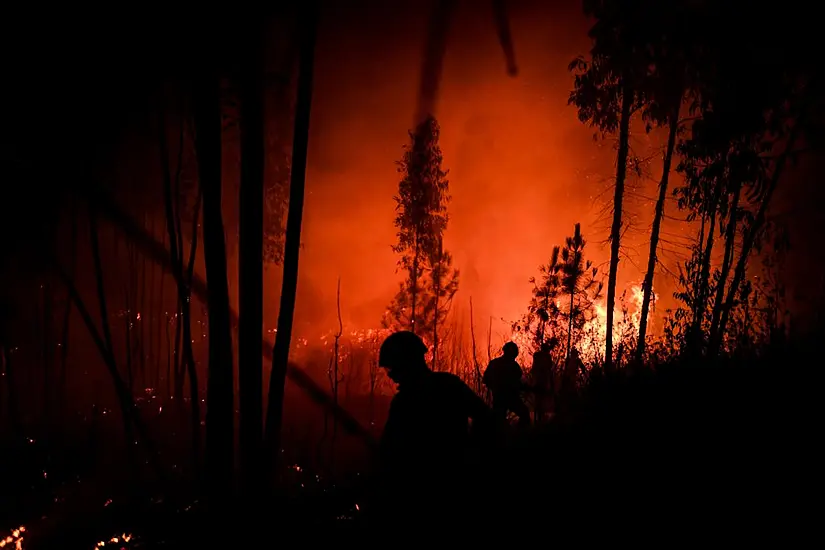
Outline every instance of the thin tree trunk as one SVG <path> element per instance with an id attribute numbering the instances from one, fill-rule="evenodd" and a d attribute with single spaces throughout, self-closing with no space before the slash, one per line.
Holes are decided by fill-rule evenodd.
<path id="1" fill-rule="evenodd" d="M 124 300 L 125 306 L 124 327 L 125 331 L 124 335 L 125 351 L 126 382 L 130 396 L 134 396 L 134 380 L 132 359 L 131 312 L 132 304 L 128 281 L 123 284 L 124 290 Z M 130 261 L 127 268 L 129 273 L 126 279 L 130 282 L 133 268 Z M 127 251 L 127 255 L 131 258 L 131 254 Z"/>
<path id="2" fill-rule="evenodd" d="M 438 335 L 440 288 L 441 278 L 440 280 L 442 266 L 441 261 L 443 254 L 443 243 L 441 238 L 439 238 L 438 249 L 438 254 L 437 261 L 432 271 L 433 286 L 434 294 L 433 299 L 434 303 L 433 316 L 433 337 L 432 360 L 432 369 L 437 371 L 438 365 L 439 340 Z"/>
<path id="3" fill-rule="evenodd" d="M 263 403 L 263 364 L 259 346 L 263 330 L 263 291 L 264 169 L 265 147 L 264 138 L 263 41 L 263 29 L 256 23 L 247 31 L 250 39 L 245 52 L 240 87 L 240 124 L 241 154 L 239 204 L 239 254 L 238 258 L 239 300 L 238 355 L 239 359 L 239 436 L 241 481 L 245 499 L 251 502 L 256 500 L 255 494 L 261 486 L 262 473 Z"/>
<path id="4" fill-rule="evenodd" d="M 109 372 L 121 411 L 127 446 L 127 449 L 134 449 L 135 439 L 133 434 L 135 430 L 146 447 L 150 463 L 159 479 L 162 480 L 166 477 L 157 460 L 157 452 L 137 411 L 133 399 L 129 394 L 125 384 L 117 369 L 117 364 L 112 349 L 107 347 L 105 340 L 96 327 L 90 313 L 83 302 L 72 280 L 55 261 L 56 272 L 65 285 L 71 299 L 94 341 Z M 98 289 L 102 287 L 103 274 L 99 254 L 93 251 L 99 247 L 92 244 Z M 108 322 L 104 319 L 102 325 L 104 333 L 108 332 Z M 105 297 L 100 305 L 102 311 L 106 310 Z M 130 459 L 134 458 L 133 453 L 129 452 Z M 96 221 L 91 224 L 96 227 Z"/>
<path id="5" fill-rule="evenodd" d="M 416 314 L 418 293 L 419 275 L 419 256 L 420 254 L 417 234 L 415 238 L 414 254 L 412 266 L 412 271 L 410 275 L 410 285 L 411 303 L 410 326 L 410 330 L 415 334 L 417 330 L 416 323 Z"/>
<path id="6" fill-rule="evenodd" d="M 147 381 L 147 387 L 157 388 L 157 371 L 155 331 L 154 327 L 156 312 L 156 307 L 160 305 L 156 295 L 156 276 L 157 268 L 154 263 L 149 263 L 149 269 L 150 273 L 149 280 L 149 298 L 147 316 L 145 321 L 148 325 L 147 329 L 149 335 L 148 340 L 147 355 L 155 363 L 155 380 L 150 377 Z M 148 230 L 154 238 L 155 234 L 155 220 L 153 215 L 150 226 Z"/>
<path id="7" fill-rule="evenodd" d="M 568 332 L 568 337 L 567 350 L 566 357 L 569 358 L 572 347 L 572 337 L 574 322 L 574 306 L 575 288 L 570 291 L 571 296 L 570 301 L 569 315 Z"/>
<path id="8" fill-rule="evenodd" d="M 806 112 L 807 104 L 805 104 L 791 131 L 784 151 L 777 160 L 769 185 L 753 223 L 745 235 L 743 240 L 742 249 L 739 256 L 732 281 L 725 300 L 718 329 L 712 336 L 713 341 L 708 353 L 713 356 L 717 356 L 733 304 L 735 300 L 738 288 L 744 279 L 748 258 L 758 235 L 764 225 L 771 198 L 775 191 L 789 155 L 795 144 L 801 130 L 801 122 L 804 118 Z"/>
<path id="9" fill-rule="evenodd" d="M 84 190 L 90 200 L 101 207 L 101 212 L 106 214 L 109 220 L 140 248 L 146 254 L 174 276 L 174 272 L 167 247 L 161 242 L 148 235 L 111 198 L 97 188 Z M 303 369 L 288 363 L 286 373 L 299 389 L 304 391 L 310 400 L 332 412 L 344 428 L 371 449 L 375 448 L 375 441 L 371 434 L 351 415 L 341 407 L 335 407 L 329 394 L 314 381 Z M 192 293 L 205 305 L 208 301 L 208 292 L 204 278 L 193 273 L 191 285 Z M 271 361 L 273 356 L 273 345 L 265 338 L 261 338 L 261 352 L 265 361 Z M 237 313 L 230 309 L 231 326 L 237 326 L 238 320 Z"/>
<path id="10" fill-rule="evenodd" d="M 623 201 L 629 146 L 629 126 L 634 93 L 629 84 L 629 78 L 624 77 L 625 84 L 622 94 L 622 103 L 619 130 L 619 139 L 613 209 L 613 218 L 610 237 L 611 245 L 611 254 L 609 267 L 606 312 L 605 343 L 605 368 L 608 372 L 613 368 L 613 331 L 617 276 L 619 259 Z"/>
<path id="11" fill-rule="evenodd" d="M 127 386 L 123 381 L 118 371 L 114 355 L 114 350 L 109 322 L 104 279 L 99 243 L 99 232 L 95 212 L 91 208 L 89 218 L 90 241 L 95 274 L 98 302 L 101 320 L 101 326 L 103 335 L 101 351 L 103 355 L 111 374 L 115 392 L 121 407 L 122 423 L 127 444 L 127 454 L 132 468 L 136 470 L 137 466 L 136 458 L 132 452 L 134 437 L 132 428 L 133 406 L 132 396 Z M 75 305 L 82 312 L 78 297 L 75 301 Z"/>
<path id="12" fill-rule="evenodd" d="M 340 380 L 339 371 L 340 355 L 339 351 L 340 347 L 340 339 L 343 333 L 343 326 L 341 314 L 340 299 L 340 278 L 339 276 L 337 285 L 336 304 L 338 324 L 338 330 L 335 336 L 334 343 L 334 351 L 332 375 L 332 385 L 333 401 L 335 406 L 339 406 L 339 386 Z M 332 438 L 331 443 L 332 457 L 331 455 L 333 469 L 334 464 L 336 445 L 338 430 L 338 422 L 334 422 L 332 428 Z"/>
<path id="13" fill-rule="evenodd" d="M 199 216 L 203 198 L 202 188 L 198 186 L 197 196 L 192 223 L 192 234 L 190 245 L 189 256 L 185 276 L 185 293 L 181 302 L 181 314 L 183 325 L 183 359 L 189 381 L 191 409 L 191 418 L 193 465 L 196 477 L 200 478 L 201 430 L 201 416 L 199 386 L 199 380 L 194 356 L 193 341 L 191 331 L 191 283 L 193 276 L 198 244 L 198 234 Z"/>
<path id="14" fill-rule="evenodd" d="M 721 182 L 716 182 L 706 213 L 710 220 L 705 247 L 701 257 L 701 264 L 695 289 L 691 325 L 689 331 L 688 352 L 693 357 L 700 355 L 702 347 L 701 342 L 703 338 L 701 331 L 709 289 L 711 257 L 715 241 L 715 237 L 718 205 L 722 186 Z"/>
<path id="15" fill-rule="evenodd" d="M 736 185 L 733 197 L 730 204 L 725 236 L 725 250 L 719 280 L 717 284 L 714 301 L 710 333 L 712 342 L 711 341 L 711 348 L 714 344 L 714 336 L 717 332 L 720 323 L 726 284 L 729 277 L 733 259 L 736 237 L 737 217 L 738 205 L 742 188 L 742 185 Z"/>
<path id="16" fill-rule="evenodd" d="M 194 94 L 195 137 L 199 179 L 203 194 L 203 233 L 205 266 L 208 283 L 209 360 L 207 390 L 206 434 L 206 465 L 210 506 L 219 509 L 226 504 L 231 494 L 234 452 L 233 369 L 232 340 L 227 275 L 226 248 L 221 206 L 221 125 L 222 119 L 219 76 L 207 65 L 196 83 Z"/>
<path id="17" fill-rule="evenodd" d="M 283 277 L 276 337 L 273 352 L 265 432 L 268 459 L 273 466 L 279 455 L 283 414 L 284 390 L 291 341 L 298 274 L 298 267 L 305 184 L 307 155 L 312 97 L 318 2 L 314 0 L 308 1 L 300 16 L 303 20 L 299 30 L 301 42 L 296 111 L 294 126 L 293 150 L 288 213 L 285 242 Z"/>
<path id="18" fill-rule="evenodd" d="M 161 268 L 158 284 L 159 288 L 158 307 L 158 316 L 163 322 L 159 322 L 157 326 L 157 334 L 156 341 L 157 345 L 156 358 L 156 378 L 159 391 L 161 380 L 161 353 L 162 345 L 161 341 L 164 333 L 166 334 L 166 343 L 167 371 L 171 362 L 170 353 L 169 316 L 168 312 L 165 308 L 164 298 L 165 292 L 165 273 Z M 166 237 L 162 235 L 160 244 L 165 253 L 166 250 Z M 168 381 L 168 371 L 167 373 L 166 398 L 170 397 Z"/>
<path id="19" fill-rule="evenodd" d="M 167 312 L 165 315 L 166 319 L 165 318 L 167 353 L 166 384 L 166 398 L 173 398 L 171 384 L 172 356 L 172 349 L 173 345 L 171 339 L 171 333 L 169 316 Z"/>
<path id="20" fill-rule="evenodd" d="M 182 299 L 179 293 L 176 306 L 175 323 L 175 336 L 173 352 L 172 370 L 173 390 L 173 397 L 179 408 L 183 403 L 183 396 L 182 392 L 183 386 L 183 382 L 181 373 L 182 357 L 181 351 L 183 330 L 183 309 Z"/>
<path id="21" fill-rule="evenodd" d="M 189 320 L 186 299 L 187 292 L 185 279 L 183 275 L 183 263 L 182 256 L 183 252 L 182 239 L 180 232 L 181 217 L 179 199 L 179 184 L 182 167 L 182 158 L 184 125 L 181 123 L 177 155 L 178 159 L 174 181 L 172 176 L 167 138 L 167 129 L 164 108 L 162 104 L 159 110 L 159 136 L 160 156 L 163 184 L 165 217 L 172 261 L 176 276 L 178 295 L 178 302 L 175 335 L 175 346 L 173 355 L 174 389 L 174 397 L 179 407 L 182 403 L 183 391 L 183 377 L 184 359 L 181 355 L 180 343 L 182 336 L 184 341 L 184 356 L 186 348 L 186 336 L 184 326 Z"/>
<path id="22" fill-rule="evenodd" d="M 147 351 L 145 343 L 145 326 L 148 321 L 146 317 L 147 285 L 147 278 L 148 260 L 144 255 L 141 260 L 141 268 L 139 278 L 140 282 L 138 291 L 139 295 L 138 304 L 138 311 L 136 319 L 139 324 L 137 332 L 140 376 L 140 386 L 143 390 L 148 387 L 148 383 L 146 369 L 146 359 Z M 143 227 L 147 228 L 147 216 L 145 213 Z M 137 255 L 136 247 L 132 246 L 133 254 Z"/>
<path id="23" fill-rule="evenodd" d="M 651 237 L 647 270 L 643 285 L 643 297 L 639 325 L 639 333 L 636 351 L 636 361 L 641 362 L 645 351 L 648 320 L 653 289 L 653 284 L 657 260 L 657 253 L 661 224 L 663 218 L 673 154 L 678 130 L 680 103 L 678 103 L 671 114 L 668 138 L 663 164 L 662 175 L 659 186 L 659 193 L 655 207 L 654 219 L 651 231 Z"/>
<path id="24" fill-rule="evenodd" d="M 492 321 L 492 317 L 490 317 L 489 320 L 487 338 L 487 346 L 488 364 L 492 359 L 492 348 L 491 343 Z"/>
<path id="25" fill-rule="evenodd" d="M 478 360 L 474 324 L 474 313 L 472 297 L 469 298 L 470 314 L 470 327 L 472 351 L 475 376 L 475 388 L 479 393 L 482 387 L 481 381 L 482 377 Z"/>

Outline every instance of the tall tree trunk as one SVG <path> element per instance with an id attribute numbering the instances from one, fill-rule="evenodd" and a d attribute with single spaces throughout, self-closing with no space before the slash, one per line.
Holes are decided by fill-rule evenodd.
<path id="1" fill-rule="evenodd" d="M 157 459 L 157 451 L 148 435 L 148 430 L 139 415 L 131 395 L 117 369 L 117 365 L 113 351 L 109 348 L 98 330 L 73 281 L 62 269 L 56 259 L 53 258 L 55 270 L 58 276 L 62 280 L 75 307 L 88 330 L 109 372 L 122 415 L 124 431 L 126 436 L 127 449 L 134 449 L 135 439 L 133 433 L 132 424 L 140 439 L 146 447 L 150 464 L 160 480 L 164 480 L 165 476 Z M 101 300 L 100 291 L 102 287 L 103 272 L 97 245 L 93 242 L 92 246 L 95 271 L 98 287 L 98 296 L 101 311 L 106 311 L 105 295 Z M 108 332 L 108 321 L 104 318 L 102 325 L 104 333 Z M 96 222 L 92 221 L 93 231 L 96 234 Z M 130 452 L 129 457 L 135 456 Z"/>
<path id="2" fill-rule="evenodd" d="M 170 385 L 171 381 L 172 363 L 172 352 L 173 344 L 171 338 L 170 320 L 167 312 L 166 315 L 166 324 L 165 322 L 166 330 L 167 363 L 166 370 L 166 398 L 173 398 L 172 389 Z"/>
<path id="3" fill-rule="evenodd" d="M 154 380 L 150 377 L 147 381 L 147 387 L 157 388 L 158 379 L 157 378 L 156 342 L 154 325 L 157 312 L 156 307 L 163 307 L 156 294 L 156 277 L 157 267 L 153 262 L 149 264 L 150 275 L 149 278 L 149 286 L 148 309 L 146 318 L 147 328 L 149 332 L 147 354 L 155 365 Z M 155 236 L 155 219 L 153 215 L 148 230 L 153 237 Z"/>
<path id="4" fill-rule="evenodd" d="M 801 111 L 791 130 L 784 150 L 777 160 L 764 197 L 753 223 L 744 237 L 742 247 L 728 292 L 722 310 L 718 331 L 712 335 L 712 345 L 709 350 L 709 354 L 715 356 L 719 351 L 731 310 L 739 288 L 745 276 L 748 259 L 757 237 L 765 222 L 768 208 L 791 151 L 792 151 L 801 130 L 801 120 L 804 120 L 807 109 L 807 102 L 811 100 L 806 97 Z"/>
<path id="5" fill-rule="evenodd" d="M 472 296 L 469 297 L 470 331 L 472 351 L 473 364 L 475 375 L 475 382 L 474 386 L 476 391 L 480 391 L 482 374 L 481 375 L 477 352 L 474 324 L 474 314 Z"/>
<path id="6" fill-rule="evenodd" d="M 145 328 L 148 321 L 146 308 L 147 304 L 147 279 L 148 259 L 143 255 L 141 261 L 139 296 L 138 302 L 139 306 L 137 320 L 139 322 L 138 337 L 139 366 L 141 375 L 140 386 L 143 389 L 149 387 L 147 378 L 146 365 L 147 354 L 146 339 L 146 332 Z M 145 213 L 143 226 L 148 229 L 148 217 Z M 133 253 L 137 255 L 136 247 L 133 246 Z"/>
<path id="7" fill-rule="evenodd" d="M 174 274 L 167 247 L 160 241 L 154 239 L 149 235 L 107 195 L 98 189 L 85 189 L 85 193 L 90 200 L 99 206 L 112 224 L 123 232 L 126 237 L 135 242 L 142 252 L 163 267 L 165 271 Z M 330 395 L 302 369 L 296 366 L 288 364 L 286 373 L 299 389 L 305 393 L 311 401 L 331 411 L 346 431 L 357 438 L 369 448 L 374 449 L 376 443 L 370 432 L 342 407 L 335 407 Z M 193 273 L 190 287 L 194 296 L 203 303 L 207 303 L 209 293 L 204 278 Z M 265 361 L 272 361 L 273 347 L 265 337 L 261 340 L 261 352 Z M 230 309 L 231 326 L 237 326 L 238 320 L 237 313 Z M 488 330 L 488 348 L 490 343 L 492 318 Z"/>
<path id="8" fill-rule="evenodd" d="M 191 290 L 198 244 L 198 234 L 199 218 L 203 197 L 202 188 L 199 184 L 192 222 L 192 229 L 188 262 L 186 266 L 184 292 L 181 302 L 181 314 L 183 326 L 183 360 L 189 382 L 191 409 L 191 419 L 193 466 L 196 477 L 200 478 L 201 432 L 201 415 L 199 385 L 199 380 L 194 355 L 191 327 L 192 318 L 191 313 Z"/>
<path id="9" fill-rule="evenodd" d="M 670 125 L 659 189 L 651 232 L 651 237 L 647 270 L 643 285 L 643 298 L 640 315 L 638 340 L 636 351 L 636 361 L 641 363 L 645 350 L 647 328 L 657 259 L 657 253 L 661 224 L 663 218 L 673 154 L 675 148 L 681 102 L 675 106 L 670 118 Z"/>
<path id="10" fill-rule="evenodd" d="M 570 301 L 569 316 L 568 331 L 568 335 L 567 350 L 566 357 L 569 358 L 572 347 L 572 337 L 574 321 L 573 317 L 574 315 L 574 305 L 575 289 L 572 289 L 570 293 L 571 294 Z"/>
<path id="11" fill-rule="evenodd" d="M 736 237 L 736 230 L 738 218 L 737 214 L 742 185 L 736 185 L 735 191 L 729 207 L 728 221 L 725 232 L 725 250 L 719 280 L 717 284 L 713 305 L 713 309 L 710 333 L 711 341 L 711 349 L 715 343 L 714 338 L 720 323 L 726 284 L 729 277 L 733 259 Z"/>
<path id="12" fill-rule="evenodd" d="M 241 150 L 239 205 L 239 325 L 238 329 L 239 385 L 239 435 L 241 483 L 245 501 L 254 502 L 256 490 L 261 487 L 262 472 L 263 400 L 263 364 L 260 347 L 263 330 L 263 304 L 264 158 L 264 94 L 262 77 L 263 65 L 263 30 L 257 22 L 248 29 L 249 42 L 243 54 L 243 65 L 240 86 L 240 128 Z"/>
<path id="13" fill-rule="evenodd" d="M 341 315 L 340 298 L 340 276 L 337 283 L 336 302 L 336 307 L 338 323 L 338 329 L 334 339 L 334 347 L 332 377 L 332 395 L 335 406 L 339 406 L 339 386 L 341 379 L 339 374 L 340 358 L 340 339 L 343 333 L 343 324 Z M 331 465 L 334 473 L 338 427 L 338 422 L 333 422 L 332 428 L 331 451 Z M 352 368 L 349 373 L 352 374 Z M 351 352 L 349 357 L 352 358 Z"/>
<path id="14" fill-rule="evenodd" d="M 439 316 L 439 302 L 441 287 L 441 273 L 442 265 L 441 261 L 443 257 L 443 240 L 439 237 L 437 260 L 432 270 L 433 287 L 434 293 L 433 300 L 434 304 L 433 315 L 433 337 L 432 360 L 432 369 L 437 371 L 439 346 L 438 330 Z"/>
<path id="15" fill-rule="evenodd" d="M 298 275 L 298 269 L 308 146 L 313 84 L 314 61 L 318 12 L 318 0 L 307 0 L 300 14 L 301 22 L 299 29 L 301 44 L 293 144 L 289 201 L 285 241 L 283 277 L 276 336 L 273 348 L 272 367 L 270 378 L 265 433 L 267 456 L 272 466 L 279 455 L 284 399 L 284 387 L 291 341 Z"/>
<path id="16" fill-rule="evenodd" d="M 90 245 L 94 267 L 97 294 L 103 337 L 99 346 L 111 375 L 116 395 L 121 406 L 122 422 L 127 445 L 127 454 L 132 468 L 136 471 L 137 467 L 136 458 L 132 452 L 134 439 L 132 424 L 135 415 L 133 397 L 118 371 L 114 353 L 113 341 L 110 328 L 103 270 L 99 242 L 99 233 L 96 213 L 92 207 L 89 214 Z M 83 314 L 78 298 L 74 303 Z"/>
<path id="17" fill-rule="evenodd" d="M 183 384 L 180 371 L 180 348 L 181 334 L 184 320 L 182 312 L 184 297 L 186 293 L 185 284 L 181 275 L 183 263 L 181 257 L 183 252 L 178 232 L 180 212 L 175 208 L 178 201 L 175 197 L 175 187 L 172 180 L 172 168 L 169 161 L 169 145 L 166 136 L 167 131 L 165 114 L 163 104 L 159 108 L 158 125 L 158 142 L 160 146 L 160 155 L 161 173 L 163 181 L 163 198 L 164 212 L 166 216 L 166 232 L 169 239 L 169 252 L 172 257 L 172 265 L 177 275 L 178 301 L 177 314 L 175 318 L 175 346 L 172 358 L 172 368 L 174 375 L 175 401 L 178 407 L 182 404 L 183 390 Z M 179 155 L 183 143 L 179 143 Z M 181 124 L 181 137 L 183 134 L 183 125 Z M 178 171 L 181 164 L 179 160 Z"/>
<path id="18" fill-rule="evenodd" d="M 124 328 L 125 357 L 126 377 L 126 382 L 130 395 L 134 397 L 134 378 L 132 358 L 133 354 L 132 345 L 132 333 L 131 310 L 133 306 L 131 299 L 131 293 L 129 289 L 129 281 L 124 283 L 124 301 L 125 305 Z M 132 279 L 131 275 L 133 268 L 130 261 L 127 268 L 129 275 L 125 278 L 128 281 Z M 127 256 L 132 257 L 128 250 L 129 246 L 127 244 Z"/>
<path id="19" fill-rule="evenodd" d="M 219 77 L 207 63 L 195 86 L 193 99 L 198 173 L 203 196 L 203 244 L 208 293 L 207 299 L 209 331 L 209 358 L 207 390 L 206 437 L 206 461 L 208 492 L 211 502 L 210 506 L 219 508 L 226 503 L 231 493 L 234 454 L 233 361 L 225 238 L 221 207 L 221 130 L 222 119 Z"/>
<path id="20" fill-rule="evenodd" d="M 410 275 L 410 286 L 411 303 L 410 326 L 410 330 L 414 333 L 416 333 L 416 316 L 419 281 L 419 259 L 420 251 L 418 235 L 416 235 L 415 240 L 414 253 L 412 267 L 412 271 Z"/>
<path id="21" fill-rule="evenodd" d="M 696 282 L 692 307 L 692 317 L 688 335 L 688 352 L 691 357 L 695 357 L 701 354 L 702 348 L 702 322 L 704 318 L 709 291 L 711 258 L 715 242 L 716 224 L 718 216 L 718 205 L 722 188 L 721 182 L 716 182 L 710 201 L 706 208 L 706 214 L 710 221 L 708 228 L 704 251 L 701 254 L 701 263 Z"/>
<path id="22" fill-rule="evenodd" d="M 623 197 L 624 193 L 629 145 L 631 109 L 634 93 L 629 83 L 629 79 L 625 74 L 622 96 L 622 103 L 619 130 L 619 143 L 617 157 L 616 177 L 614 193 L 613 218 L 610 235 L 611 247 L 611 254 L 609 267 L 606 312 L 605 343 L 605 370 L 610 371 L 613 366 L 613 331 L 617 276 L 619 259 L 622 222 Z"/>
<path id="23" fill-rule="evenodd" d="M 162 368 L 161 359 L 162 340 L 164 333 L 166 336 L 167 371 L 170 360 L 170 346 L 169 323 L 169 317 L 168 312 L 165 307 L 164 297 L 165 293 L 165 272 L 161 269 L 158 283 L 159 287 L 158 306 L 158 316 L 160 320 L 157 325 L 157 331 L 156 340 L 157 344 L 156 359 L 156 376 L 158 391 L 160 391 L 161 377 Z M 163 232 L 160 243 L 164 252 L 166 252 L 166 238 Z M 170 396 L 168 384 L 168 374 L 167 372 L 166 396 L 167 400 Z"/>

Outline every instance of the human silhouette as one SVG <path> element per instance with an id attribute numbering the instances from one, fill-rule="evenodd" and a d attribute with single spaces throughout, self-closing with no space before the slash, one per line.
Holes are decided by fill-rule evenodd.
<path id="1" fill-rule="evenodd" d="M 585 367 L 576 348 L 572 348 L 569 353 L 562 371 L 560 379 L 557 411 L 561 414 L 566 414 L 570 412 L 572 406 L 578 395 L 578 385 L 579 374 L 586 374 Z"/>
<path id="2" fill-rule="evenodd" d="M 413 521 L 420 514 L 429 519 L 459 504 L 456 500 L 465 500 L 469 482 L 468 460 L 471 455 L 471 419 L 473 432 L 489 430 L 494 425 L 492 413 L 483 400 L 456 376 L 450 373 L 430 371 L 425 356 L 428 348 L 420 338 L 412 332 L 401 331 L 391 334 L 382 344 L 379 354 L 379 366 L 386 369 L 387 375 L 398 385 L 380 443 L 379 450 L 381 465 L 379 499 L 382 503 L 378 515 L 385 521 L 403 522 Z"/>
<path id="3" fill-rule="evenodd" d="M 553 338 L 547 341 L 541 343 L 540 349 L 533 354 L 533 360 L 531 368 L 531 375 L 533 382 L 533 389 L 535 396 L 535 416 L 537 421 L 543 420 L 546 415 L 552 412 L 555 390 L 555 367 L 551 353 L 557 343 L 557 339 Z"/>
<path id="4" fill-rule="evenodd" d="M 518 347 L 514 342 L 506 342 L 502 349 L 502 355 L 492 360 L 485 371 L 483 381 L 492 393 L 493 399 L 493 414 L 501 421 L 506 420 L 507 412 L 512 412 L 518 416 L 520 426 L 530 425 L 529 411 L 521 397 L 521 391 L 526 388 L 522 380 L 523 371 L 516 360 L 519 352 Z"/>

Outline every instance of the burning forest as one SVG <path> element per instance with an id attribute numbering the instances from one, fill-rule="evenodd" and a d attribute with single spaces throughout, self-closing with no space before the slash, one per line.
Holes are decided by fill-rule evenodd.
<path id="1" fill-rule="evenodd" d="M 761 9 L 743 2 L 647 1 L 338 2 L 314 0 L 253 11 L 216 5 L 187 13 L 143 11 L 96 24 L 78 10 L 66 20 L 21 11 L 18 29 L 7 36 L 13 101 L 8 118 L 7 182 L 0 191 L 0 438 L 0 548 L 151 548 L 170 545 L 282 543 L 288 537 L 409 529 L 436 543 L 444 529 L 467 535 L 534 515 L 547 524 L 546 541 L 595 525 L 640 525 L 668 533 L 707 530 L 807 523 L 805 511 L 787 503 L 793 491 L 812 483 L 816 358 L 823 328 L 822 174 L 822 67 L 811 39 L 817 26 L 794 4 Z"/>

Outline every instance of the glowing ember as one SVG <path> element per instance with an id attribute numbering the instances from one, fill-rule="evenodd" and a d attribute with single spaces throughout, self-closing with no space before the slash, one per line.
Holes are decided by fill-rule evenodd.
<path id="1" fill-rule="evenodd" d="M 119 536 L 115 536 L 111 538 L 107 541 L 100 541 L 96 544 L 95 548 L 101 548 L 105 547 L 110 544 L 121 544 L 120 548 L 125 548 L 124 544 L 128 544 L 133 538 L 133 535 L 124 533 Z"/>
<path id="2" fill-rule="evenodd" d="M 23 547 L 24 536 L 23 535 L 26 531 L 25 526 L 21 526 L 12 530 L 10 534 L 0 540 L 0 548 L 12 547 L 17 550 L 21 550 Z"/>

